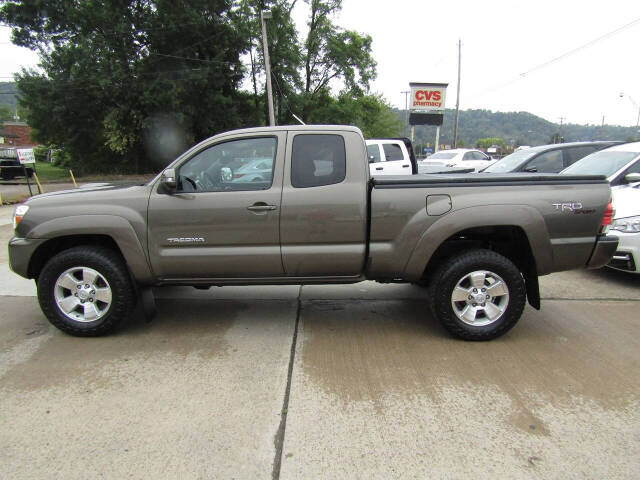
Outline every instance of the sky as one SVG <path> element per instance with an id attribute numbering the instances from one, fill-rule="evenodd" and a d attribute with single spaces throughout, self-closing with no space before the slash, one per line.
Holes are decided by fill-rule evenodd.
<path id="1" fill-rule="evenodd" d="M 449 83 L 446 100 L 446 108 L 454 108 L 457 82 L 457 42 L 462 41 L 460 109 L 487 109 L 497 111 L 527 111 L 553 122 L 588 124 L 600 124 L 604 115 L 605 124 L 636 125 L 640 103 L 640 1 L 546 0 L 528 1 L 518 0 L 448 1 L 432 2 L 421 0 L 343 0 L 343 8 L 335 21 L 342 27 L 371 35 L 378 74 L 371 90 L 383 95 L 393 106 L 404 108 L 405 98 L 401 92 L 407 90 L 410 82 Z M 0 26 L 0 81 L 5 81 L 22 66 L 37 65 L 37 57 L 33 52 L 9 44 L 9 28 Z M 300 32 L 304 36 L 307 6 L 300 0 L 293 13 Z M 632 25 L 554 62 L 546 63 L 635 21 Z"/>

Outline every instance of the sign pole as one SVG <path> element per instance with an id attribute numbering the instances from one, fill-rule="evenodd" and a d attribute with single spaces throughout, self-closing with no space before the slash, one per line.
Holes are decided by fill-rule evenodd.
<path id="1" fill-rule="evenodd" d="M 438 152 L 439 148 L 440 127 L 441 126 L 437 126 L 436 129 L 436 135 L 434 149 L 434 153 Z"/>
<path id="2" fill-rule="evenodd" d="M 29 191 L 29 195 L 32 196 L 33 196 L 33 194 L 29 180 L 29 178 L 28 174 L 26 170 L 26 167 L 23 163 L 22 168 L 23 166 L 23 172 L 26 179 L 27 184 Z"/>

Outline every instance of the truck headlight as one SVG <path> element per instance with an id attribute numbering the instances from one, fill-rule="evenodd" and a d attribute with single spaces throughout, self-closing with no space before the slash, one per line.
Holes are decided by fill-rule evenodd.
<path id="1" fill-rule="evenodd" d="M 614 219 L 610 229 L 615 230 L 628 233 L 640 233 L 640 216 L 635 216 L 633 217 L 628 217 L 624 218 Z"/>
<path id="2" fill-rule="evenodd" d="M 20 205 L 15 208 L 13 216 L 13 229 L 15 230 L 19 224 L 26 214 L 29 209 L 29 206 L 25 205 Z"/>

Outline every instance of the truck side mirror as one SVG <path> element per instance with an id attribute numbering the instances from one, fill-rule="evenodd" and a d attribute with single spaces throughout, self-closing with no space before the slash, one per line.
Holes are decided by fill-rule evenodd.
<path id="1" fill-rule="evenodd" d="M 175 168 L 168 168 L 163 171 L 161 179 L 161 183 L 166 189 L 171 191 L 176 189 L 177 185 Z"/>
<path id="2" fill-rule="evenodd" d="M 640 173 L 630 173 L 626 175 L 625 175 L 624 179 L 626 183 L 633 183 L 640 182 Z"/>
<path id="3" fill-rule="evenodd" d="M 369 155 L 368 158 L 368 162 L 370 163 L 374 163 L 375 161 L 375 157 L 373 155 Z"/>

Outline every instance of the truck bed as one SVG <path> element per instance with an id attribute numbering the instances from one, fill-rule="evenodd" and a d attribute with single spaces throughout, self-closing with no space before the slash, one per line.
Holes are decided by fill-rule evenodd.
<path id="1" fill-rule="evenodd" d="M 374 278 L 421 278 L 425 264 L 419 265 L 418 258 L 429 258 L 440 244 L 450 238 L 477 229 L 489 230 L 496 227 L 519 228 L 527 238 L 535 258 L 538 274 L 543 275 L 552 272 L 585 267 L 591 255 L 610 194 L 607 179 L 602 176 L 568 176 L 553 174 L 511 174 L 499 175 L 478 173 L 473 174 L 390 176 L 370 179 L 371 218 L 370 243 L 367 276 Z"/>

